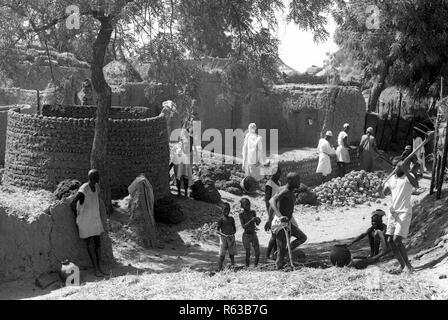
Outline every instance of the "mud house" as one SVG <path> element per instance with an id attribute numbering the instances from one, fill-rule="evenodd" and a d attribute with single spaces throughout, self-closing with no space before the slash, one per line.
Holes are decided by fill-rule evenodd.
<path id="1" fill-rule="evenodd" d="M 350 138 L 352 143 L 356 142 L 360 137 L 364 129 L 365 105 L 361 92 L 356 87 L 351 87 L 324 85 L 311 85 L 288 84 L 273 86 L 272 94 L 256 95 L 251 104 L 244 108 L 242 124 L 246 125 L 249 121 L 257 123 L 260 128 L 273 129 L 279 129 L 280 147 L 316 147 L 318 140 L 326 131 L 331 130 L 336 134 L 341 130 L 344 123 L 350 123 L 351 127 Z"/>
<path id="2" fill-rule="evenodd" d="M 253 80 L 249 79 L 249 83 L 244 86 L 246 91 L 238 93 L 242 98 L 238 100 L 234 97 L 237 93 L 226 92 L 224 75 L 228 68 L 229 63 L 228 59 L 205 58 L 195 64 L 201 69 L 201 74 L 198 89 L 198 101 L 197 112 L 201 121 L 202 130 L 213 128 L 219 130 L 224 137 L 224 129 L 241 129 L 246 130 L 249 123 L 256 122 L 259 129 L 278 129 L 280 146 L 296 148 L 305 147 L 316 147 L 318 140 L 323 132 L 331 130 L 337 133 L 347 121 L 351 125 L 351 138 L 353 143 L 358 141 L 364 129 L 364 122 L 366 111 L 366 105 L 361 91 L 356 87 L 325 85 L 291 84 L 277 85 L 267 88 L 261 86 Z M 178 121 L 172 125 L 172 129 L 180 126 L 182 122 Z"/>

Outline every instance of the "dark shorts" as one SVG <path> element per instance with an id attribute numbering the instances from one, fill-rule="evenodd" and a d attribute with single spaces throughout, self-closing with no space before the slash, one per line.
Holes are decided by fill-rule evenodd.
<path id="1" fill-rule="evenodd" d="M 243 243 L 243 245 L 246 250 L 251 248 L 250 247 L 251 245 L 255 248 L 253 249 L 259 249 L 259 241 L 256 233 L 249 234 L 243 233 L 243 239 L 242 237 Z"/>
<path id="2" fill-rule="evenodd" d="M 220 253 L 219 251 L 220 256 L 224 256 L 228 250 L 229 254 L 230 255 L 236 255 L 237 251 L 236 243 L 235 238 L 234 236 L 228 237 L 220 236 Z"/>

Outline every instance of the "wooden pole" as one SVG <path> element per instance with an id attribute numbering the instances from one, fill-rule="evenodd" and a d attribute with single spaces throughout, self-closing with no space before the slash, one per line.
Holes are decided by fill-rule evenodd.
<path id="1" fill-rule="evenodd" d="M 432 140 L 434 136 L 434 131 L 433 133 L 432 131 L 428 133 L 426 139 L 407 156 L 402 162 L 405 163 L 408 161 L 422 148 L 430 141 Z M 383 184 L 387 182 L 395 173 L 397 169 L 396 168 L 383 180 Z"/>
<path id="2" fill-rule="evenodd" d="M 41 107 L 40 104 L 40 92 L 39 90 L 35 90 L 37 91 L 37 113 L 41 115 L 42 113 Z"/>
<path id="3" fill-rule="evenodd" d="M 400 120 L 401 115 L 402 101 L 402 93 L 400 90 L 398 111 L 398 115 L 397 119 L 393 136 L 394 138 L 394 142 L 395 142 L 399 141 L 398 137 L 398 133 Z M 408 138 L 407 136 L 406 139 Z"/>
<path id="4" fill-rule="evenodd" d="M 440 199 L 442 191 L 443 183 L 447 161 L 448 151 L 448 129 L 446 125 L 445 130 L 445 139 L 443 151 L 443 154 L 441 162 L 441 166 L 440 170 L 441 170 L 438 183 L 437 194 L 437 199 Z"/>
<path id="5" fill-rule="evenodd" d="M 437 112 L 435 128 L 434 148 L 433 149 L 433 162 L 432 173 L 430 189 L 430 195 L 434 194 L 434 189 L 436 185 L 438 164 L 438 142 L 439 120 L 440 122 L 439 108 L 436 103 Z M 443 97 L 443 77 L 441 77 L 440 99 L 441 101 Z"/>
<path id="6" fill-rule="evenodd" d="M 433 152 L 433 157 L 432 172 L 430 190 L 430 195 L 434 194 L 434 190 L 436 183 L 437 166 L 438 158 L 437 153 L 438 155 L 438 141 L 439 121 L 439 115 L 437 110 L 437 114 L 435 128 L 435 134 Z"/>

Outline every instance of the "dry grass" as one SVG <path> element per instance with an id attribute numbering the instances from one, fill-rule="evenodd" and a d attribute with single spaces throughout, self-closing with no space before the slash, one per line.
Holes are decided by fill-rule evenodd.
<path id="1" fill-rule="evenodd" d="M 14 187 L 0 186 L 0 205 L 7 213 L 16 215 L 29 221 L 33 220 L 45 211 L 55 200 L 55 198 L 51 192 L 45 190 L 29 191 Z"/>
<path id="2" fill-rule="evenodd" d="M 369 288 L 369 277 L 373 276 L 369 270 L 341 269 L 332 268 L 328 269 L 318 269 L 304 268 L 293 272 L 228 271 L 214 275 L 187 270 L 177 273 L 130 275 L 115 278 L 94 283 L 89 283 L 77 288 L 64 288 L 44 298 L 49 299 L 171 299 L 175 300 L 190 299 L 210 299 L 214 300 L 225 299 L 253 299 L 258 300 L 277 299 L 282 300 L 299 299 L 361 300 L 368 299 L 401 300 L 408 299 L 442 299 L 429 283 L 423 282 L 412 276 L 395 276 L 382 272 L 380 277 L 382 288 L 378 290 Z"/>

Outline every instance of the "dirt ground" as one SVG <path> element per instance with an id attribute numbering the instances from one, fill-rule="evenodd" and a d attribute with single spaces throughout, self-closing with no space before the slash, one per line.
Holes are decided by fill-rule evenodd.
<path id="1" fill-rule="evenodd" d="M 265 277 L 269 279 L 292 277 L 303 282 L 304 287 L 300 294 L 293 290 L 285 293 L 280 283 L 270 291 L 286 299 L 320 299 L 324 298 L 351 299 L 371 298 L 388 299 L 398 298 L 409 299 L 435 299 L 448 297 L 448 280 L 442 276 L 448 275 L 448 259 L 445 255 L 434 257 L 427 255 L 420 259 L 411 261 L 416 266 L 423 266 L 423 269 L 410 276 L 390 276 L 384 270 L 398 264 L 391 258 L 379 264 L 383 277 L 396 292 L 384 290 L 376 296 L 354 284 L 350 284 L 347 279 L 356 279 L 357 283 L 365 282 L 369 273 L 364 270 L 330 268 L 326 269 L 314 268 L 329 265 L 329 252 L 336 243 L 345 243 L 367 229 L 370 224 L 370 212 L 379 207 L 387 210 L 390 199 L 386 198 L 379 203 L 361 205 L 355 208 L 337 208 L 296 206 L 294 215 L 301 228 L 308 236 L 308 241 L 302 247 L 307 257 L 308 266 L 295 272 L 283 272 L 273 271 L 273 263 L 265 260 L 265 251 L 270 235 L 263 228 L 267 216 L 262 193 L 249 197 L 253 208 L 262 219 L 258 232 L 261 248 L 261 267 L 236 272 L 236 279 L 255 290 L 252 295 L 235 289 L 229 280 L 223 284 L 224 288 L 218 289 L 203 278 L 204 274 L 213 276 L 216 270 L 219 245 L 219 239 L 208 231 L 208 226 L 219 218 L 220 210 L 216 206 L 184 198 L 179 201 L 188 213 L 187 220 L 176 226 L 170 227 L 159 225 L 159 234 L 161 241 L 159 248 L 150 250 L 144 249 L 125 237 L 122 232 L 111 232 L 116 263 L 108 267 L 111 275 L 103 279 L 94 278 L 91 270 L 81 270 L 82 284 L 79 288 L 62 288 L 58 285 L 42 290 L 36 287 L 33 279 L 11 282 L 0 285 L 0 299 L 137 299 L 141 298 L 152 299 L 225 298 L 229 299 L 238 298 L 266 299 L 270 296 L 257 294 L 257 285 L 246 281 L 258 281 L 261 287 Z M 236 259 L 237 269 L 244 269 L 244 252 L 241 241 L 242 231 L 238 218 L 240 197 L 221 191 L 222 198 L 231 204 L 232 214 L 236 221 L 238 231 L 236 235 L 238 252 Z M 202 288 L 193 295 L 188 288 L 180 289 L 188 281 L 205 281 Z M 351 250 L 353 255 L 367 255 L 369 251 L 367 239 Z M 229 276 L 228 271 L 216 274 L 218 282 Z M 203 292 L 208 285 L 211 296 L 196 296 L 197 292 Z M 427 191 L 412 198 L 415 203 L 427 195 Z M 420 183 L 423 188 L 429 189 L 429 180 L 423 179 Z M 156 286 L 159 290 L 154 292 L 145 287 L 145 283 L 152 287 Z M 438 263 L 432 265 L 436 258 Z M 116 290 L 116 294 L 110 293 Z"/>

